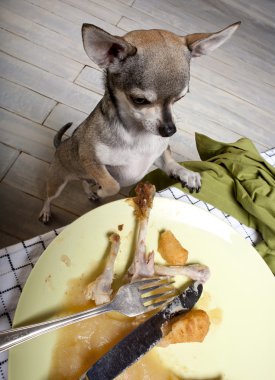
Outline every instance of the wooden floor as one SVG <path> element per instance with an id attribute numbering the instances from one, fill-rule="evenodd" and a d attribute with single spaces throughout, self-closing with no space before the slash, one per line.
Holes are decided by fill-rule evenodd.
<path id="1" fill-rule="evenodd" d="M 156 28 L 167 29 L 182 35 L 190 33 L 216 31 L 241 19 L 241 29 L 222 47 L 209 56 L 194 59 L 192 63 L 190 94 L 176 106 L 179 132 L 172 139 L 172 148 L 176 158 L 186 160 L 199 158 L 195 146 L 194 133 L 198 131 L 221 141 L 232 142 L 243 136 L 250 138 L 261 152 L 275 146 L 275 2 L 271 0 L 70 0 L 0 0 L 1 29 L 0 102 L 1 109 L 0 129 L 0 248 L 69 223 L 95 206 L 86 197 L 79 182 L 68 186 L 61 197 L 54 202 L 54 220 L 47 227 L 37 220 L 44 196 L 46 172 L 54 153 L 52 141 L 56 130 L 69 121 L 80 123 L 97 103 L 102 94 L 101 72 L 88 58 L 83 50 L 80 31 L 82 23 L 92 23 L 120 36 L 130 30 Z M 125 196 L 124 192 L 114 199 Z"/>

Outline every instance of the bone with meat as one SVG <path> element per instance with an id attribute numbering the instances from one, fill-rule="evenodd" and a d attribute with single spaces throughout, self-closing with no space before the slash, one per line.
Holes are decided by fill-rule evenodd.
<path id="1" fill-rule="evenodd" d="M 114 273 L 114 264 L 116 259 L 120 244 L 120 236 L 115 233 L 110 235 L 109 239 L 111 243 L 110 251 L 108 257 L 106 265 L 103 272 L 96 280 L 92 282 L 86 287 L 84 295 L 86 299 L 94 300 L 96 305 L 99 305 L 110 301 L 112 293 L 112 285 Z"/>
<path id="2" fill-rule="evenodd" d="M 135 189 L 137 197 L 133 198 L 135 210 L 135 215 L 138 222 L 138 228 L 136 245 L 133 262 L 128 271 L 128 273 L 131 277 L 131 281 L 144 277 L 150 277 L 154 275 L 154 251 L 150 252 L 147 257 L 146 250 L 146 238 L 148 226 L 148 222 L 150 213 L 153 203 L 153 199 L 156 191 L 155 186 L 149 183 L 140 183 Z"/>

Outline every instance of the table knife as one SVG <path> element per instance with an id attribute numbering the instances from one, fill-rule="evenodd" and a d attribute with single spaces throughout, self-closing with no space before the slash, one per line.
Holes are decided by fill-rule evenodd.
<path id="1" fill-rule="evenodd" d="M 192 309 L 201 296 L 203 288 L 202 284 L 196 281 L 194 281 L 179 295 L 173 298 L 173 300 L 164 307 L 161 311 L 157 313 L 140 325 L 116 345 L 95 363 L 86 373 L 81 376 L 80 380 L 112 380 L 125 370 L 125 369 L 133 364 L 156 345 L 163 338 L 163 333 L 162 329 L 163 325 L 174 317 L 187 312 Z"/>

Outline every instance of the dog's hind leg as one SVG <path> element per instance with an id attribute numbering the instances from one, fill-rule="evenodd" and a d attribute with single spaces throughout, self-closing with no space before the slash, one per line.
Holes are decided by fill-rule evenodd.
<path id="1" fill-rule="evenodd" d="M 40 219 L 45 223 L 49 222 L 51 214 L 50 203 L 51 205 L 52 199 L 53 200 L 59 196 L 69 180 L 69 177 L 67 173 L 61 171 L 61 170 L 57 171 L 55 165 L 54 165 L 50 167 L 48 180 L 47 183 L 47 192 L 43 207 L 40 213 L 39 218 Z"/>
<path id="2" fill-rule="evenodd" d="M 48 184 L 47 189 L 47 196 L 44 202 L 44 204 L 39 216 L 39 220 L 40 218 L 44 223 L 48 223 L 50 219 L 51 214 L 51 210 L 50 205 L 52 201 L 53 200 L 59 196 L 66 185 L 68 181 L 61 182 L 57 183 L 52 183 Z"/>

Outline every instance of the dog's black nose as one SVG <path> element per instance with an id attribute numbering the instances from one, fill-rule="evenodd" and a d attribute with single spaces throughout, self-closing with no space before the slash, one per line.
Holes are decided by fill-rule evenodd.
<path id="1" fill-rule="evenodd" d="M 169 137 L 173 135 L 176 131 L 176 127 L 174 123 L 173 122 L 169 122 L 164 124 L 159 127 L 159 134 L 163 137 Z"/>

